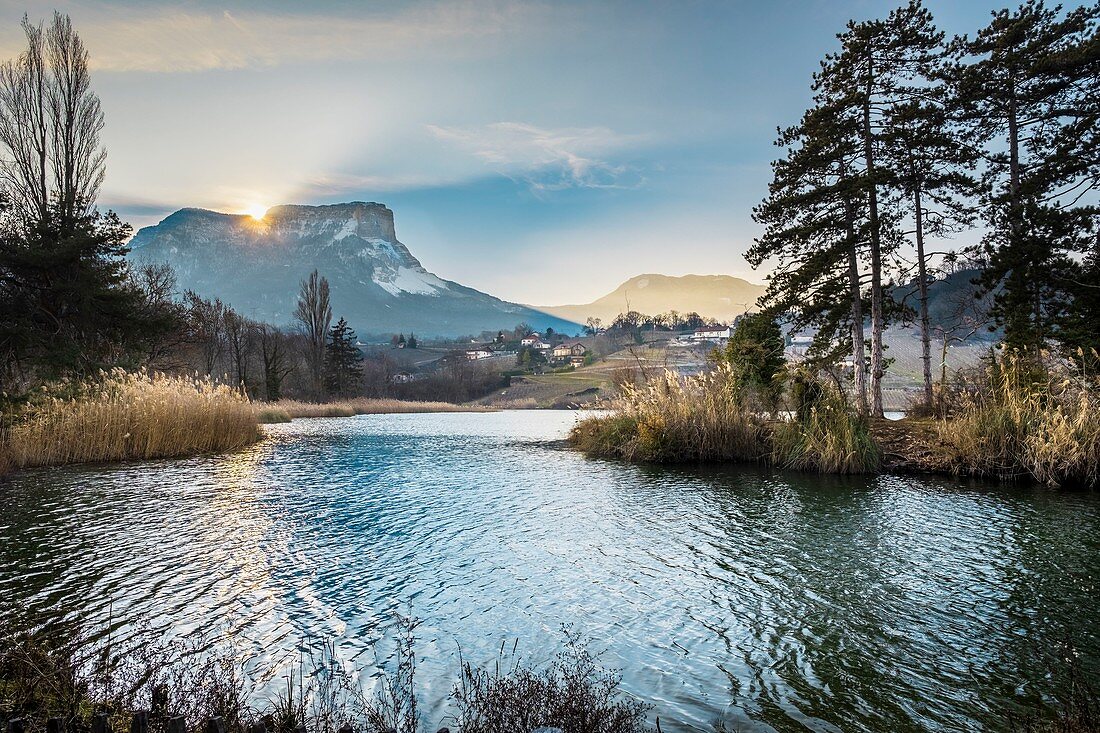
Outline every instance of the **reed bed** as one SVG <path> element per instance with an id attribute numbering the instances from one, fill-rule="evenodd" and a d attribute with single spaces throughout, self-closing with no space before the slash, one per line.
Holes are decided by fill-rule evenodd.
<path id="1" fill-rule="evenodd" d="M 255 409 L 246 396 L 228 387 L 208 379 L 145 372 L 129 373 L 115 369 L 94 382 L 58 386 L 57 391 L 68 396 L 51 396 L 45 387 L 18 416 L 7 416 L 0 440 L 0 452 L 14 468 L 79 463 L 189 456 L 237 449 L 254 443 L 261 437 Z"/>
<path id="2" fill-rule="evenodd" d="M 588 455 L 646 462 L 750 461 L 762 459 L 767 453 L 762 422 L 757 416 L 744 408 L 729 367 L 721 366 L 713 372 L 691 377 L 682 377 L 668 370 L 662 377 L 645 384 L 625 383 L 621 386 L 621 395 L 613 404 L 610 414 L 590 417 L 579 422 L 569 434 L 571 444 Z"/>
<path id="3" fill-rule="evenodd" d="M 433 401 L 407 401 L 395 399 L 380 399 L 359 398 L 323 403 L 284 400 L 274 403 L 263 403 L 258 406 L 258 414 L 260 421 L 265 423 L 286 422 L 294 418 L 337 417 L 348 417 L 367 414 L 416 413 L 454 412 L 476 412 L 493 411 L 489 407 L 477 405 L 460 405 L 452 403 Z"/>
<path id="4" fill-rule="evenodd" d="M 856 474 L 876 472 L 881 467 L 881 452 L 872 438 L 868 419 L 854 412 L 841 395 L 832 390 L 825 390 L 817 401 L 792 419 L 775 424 L 771 435 L 773 463 L 784 468 L 830 474 Z"/>
<path id="5" fill-rule="evenodd" d="M 960 394 L 952 416 L 941 420 L 938 425 L 940 448 L 956 472 L 995 477 L 1003 480 L 1032 479 L 1050 486 L 1076 486 L 1094 488 L 1100 486 L 1100 394 L 1093 379 L 1063 362 L 1048 358 L 1041 363 L 1009 355 L 991 362 L 984 371 L 984 380 Z"/>

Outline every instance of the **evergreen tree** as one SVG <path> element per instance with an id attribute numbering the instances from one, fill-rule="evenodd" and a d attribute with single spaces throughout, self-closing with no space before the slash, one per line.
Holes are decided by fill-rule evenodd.
<path id="1" fill-rule="evenodd" d="M 915 258 L 919 325 L 920 329 L 925 403 L 930 405 L 932 401 L 931 328 L 929 309 L 930 259 L 927 243 L 929 237 L 941 238 L 961 230 L 974 220 L 974 198 L 978 193 L 978 184 L 972 174 L 978 159 L 978 150 L 967 141 L 950 119 L 951 100 L 944 85 L 938 78 L 938 59 L 930 47 L 929 52 L 930 64 L 921 72 L 926 85 L 910 90 L 908 99 L 892 106 L 887 110 L 886 165 L 891 169 L 891 180 L 903 210 L 909 203 Z"/>
<path id="2" fill-rule="evenodd" d="M 1100 37 L 1097 30 L 1100 5 L 1083 6 L 1067 12 L 1038 0 L 1031 0 L 1015 10 L 996 11 L 990 23 L 972 38 L 960 37 L 951 44 L 957 57 L 951 70 L 959 104 L 958 115 L 976 139 L 987 146 L 985 157 L 986 199 L 984 209 L 990 265 L 982 280 L 987 290 L 994 293 L 995 316 L 1004 327 L 1006 345 L 1038 353 L 1055 332 L 1073 291 L 1072 283 L 1077 264 L 1071 253 L 1086 251 L 1092 243 L 1089 232 L 1095 225 L 1096 208 L 1081 204 L 1100 184 L 1100 113 Z"/>
<path id="3" fill-rule="evenodd" d="M 778 402 L 782 390 L 777 378 L 785 366 L 784 341 L 778 324 L 773 316 L 767 313 L 745 313 L 738 320 L 732 335 L 725 348 L 719 355 L 721 359 L 732 367 L 740 388 L 752 390 L 762 396 L 767 406 L 774 407 Z"/>
<path id="4" fill-rule="evenodd" d="M 866 212 L 867 248 L 870 271 L 872 412 L 876 416 L 883 416 L 882 383 L 886 367 L 883 336 L 889 312 L 884 296 L 886 258 L 896 246 L 898 239 L 888 227 L 901 216 L 883 211 L 892 180 L 890 167 L 883 165 L 889 127 L 889 110 L 923 95 L 915 82 L 940 51 L 942 36 L 934 27 L 931 15 L 918 0 L 911 0 L 908 4 L 892 12 L 887 19 L 849 23 L 846 32 L 840 35 L 842 52 L 827 57 L 817 81 L 817 89 L 841 100 L 856 112 Z"/>
<path id="5" fill-rule="evenodd" d="M 326 386 L 330 395 L 345 396 L 355 393 L 362 379 L 362 354 L 357 345 L 356 335 L 342 316 L 331 328 L 326 346 L 325 363 Z"/>
<path id="6" fill-rule="evenodd" d="M 865 189 L 862 177 L 852 170 L 862 151 L 854 109 L 845 94 L 832 99 L 824 89 L 817 96 L 817 106 L 806 112 L 799 125 L 780 132 L 777 145 L 785 148 L 785 157 L 772 163 L 774 177 L 766 200 L 754 209 L 753 216 L 766 230 L 745 255 L 752 267 L 775 263 L 766 292 L 761 301 L 768 312 L 787 315 L 794 330 L 813 326 L 817 332 L 811 354 L 822 361 L 834 361 L 842 354 L 838 344 L 848 341 L 854 364 L 856 401 L 861 412 L 867 412 L 863 287 L 860 265 L 866 225 L 859 217 Z"/>
<path id="7" fill-rule="evenodd" d="M 406 344 L 406 348 L 412 349 L 416 349 L 418 346 L 418 342 L 414 334 L 410 333 L 410 335 Z"/>

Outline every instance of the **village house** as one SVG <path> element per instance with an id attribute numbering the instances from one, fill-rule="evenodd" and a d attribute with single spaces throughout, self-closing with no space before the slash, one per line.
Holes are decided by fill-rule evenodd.
<path id="1" fill-rule="evenodd" d="M 694 341 L 717 341 L 728 340 L 732 335 L 732 327 L 728 326 L 709 326 L 700 329 L 696 329 L 690 338 Z"/>
<path id="2" fill-rule="evenodd" d="M 465 353 L 467 360 L 478 360 L 487 358 L 491 358 L 494 354 L 488 347 L 483 346 L 475 349 L 467 350 Z"/>
<path id="3" fill-rule="evenodd" d="M 570 361 L 574 358 L 579 358 L 582 364 L 585 353 L 587 350 L 583 343 L 577 342 L 571 342 L 569 343 L 562 343 L 552 349 L 551 356 L 554 361 Z"/>

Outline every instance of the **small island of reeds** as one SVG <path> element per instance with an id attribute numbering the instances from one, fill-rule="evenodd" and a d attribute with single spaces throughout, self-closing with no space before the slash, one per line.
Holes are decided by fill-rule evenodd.
<path id="1" fill-rule="evenodd" d="M 715 367 L 701 375 L 683 376 L 671 371 L 622 387 L 619 396 L 577 423 L 568 438 L 573 446 L 589 456 L 658 463 L 711 462 L 753 462 L 785 469 L 836 474 L 874 473 L 880 471 L 919 472 L 991 478 L 1005 481 L 1028 480 L 1052 486 L 1095 488 L 1100 482 L 1100 395 L 1095 378 L 1080 363 L 1046 354 L 1034 358 L 1018 354 L 990 354 L 981 366 L 959 372 L 952 382 L 939 385 L 933 405 L 916 404 L 908 416 L 895 421 L 871 416 L 861 409 L 841 375 L 807 365 L 793 367 L 759 358 L 758 343 L 748 349 L 735 339 L 724 352 L 715 352 Z"/>

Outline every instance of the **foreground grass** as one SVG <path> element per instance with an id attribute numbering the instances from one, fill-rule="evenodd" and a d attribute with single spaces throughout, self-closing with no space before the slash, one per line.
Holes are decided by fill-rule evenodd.
<path id="1" fill-rule="evenodd" d="M 460 412 L 479 412 L 492 411 L 492 408 L 476 405 L 460 405 L 446 402 L 428 401 L 406 401 L 394 399 L 378 399 L 359 398 L 322 403 L 285 400 L 273 403 L 260 403 L 257 407 L 257 412 L 260 422 L 267 423 L 287 422 L 294 418 L 337 417 L 348 417 L 367 414 L 416 413 Z"/>
<path id="2" fill-rule="evenodd" d="M 116 370 L 92 382 L 56 386 L 53 395 L 44 391 L 0 424 L 0 469 L 5 463 L 10 468 L 187 456 L 233 450 L 252 444 L 261 438 L 256 411 L 246 396 L 208 379 Z"/>
<path id="3" fill-rule="evenodd" d="M 394 665 L 371 696 L 359 684 L 366 676 L 352 672 L 331 643 L 303 640 L 290 667 L 256 671 L 255 679 L 284 679 L 287 683 L 281 694 L 264 700 L 251 688 L 240 656 L 223 644 L 173 642 L 164 644 L 146 634 L 131 640 L 123 650 L 106 642 L 58 641 L 58 633 L 9 633 L 0 627 L 0 729 L 17 717 L 28 733 L 50 731 L 48 720 L 57 719 L 62 730 L 94 731 L 93 715 L 105 711 L 111 731 L 128 730 L 135 712 L 148 711 L 149 730 L 164 731 L 170 718 L 183 717 L 183 733 L 198 733 L 219 729 L 229 733 L 252 733 L 260 723 L 268 733 L 332 733 L 346 729 L 356 733 L 417 733 L 438 727 L 423 728 L 417 704 L 412 620 L 399 621 Z M 514 650 L 509 658 L 502 649 L 493 672 L 464 663 L 454 684 L 451 704 L 454 733 L 526 733 L 547 725 L 571 733 L 642 733 L 649 706 L 621 692 L 619 674 L 600 666 L 584 644 L 567 632 L 565 647 L 549 665 L 537 668 L 519 662 Z M 221 718 L 221 727 L 207 726 L 212 717 Z"/>

